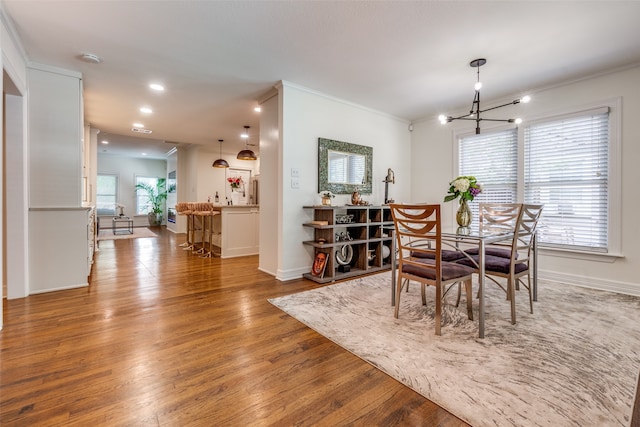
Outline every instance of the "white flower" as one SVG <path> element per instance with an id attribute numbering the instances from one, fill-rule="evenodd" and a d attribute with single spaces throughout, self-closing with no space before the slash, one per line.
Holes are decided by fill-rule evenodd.
<path id="1" fill-rule="evenodd" d="M 461 193 L 462 193 L 466 192 L 469 188 L 470 187 L 470 183 L 468 179 L 464 178 L 460 178 L 455 180 L 452 184 L 454 186 L 455 190 Z"/>

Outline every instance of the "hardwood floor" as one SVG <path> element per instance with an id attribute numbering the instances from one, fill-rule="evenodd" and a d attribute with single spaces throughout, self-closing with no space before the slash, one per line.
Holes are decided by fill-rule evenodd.
<path id="1" fill-rule="evenodd" d="M 288 426 L 292 425 L 417 426 L 467 426 L 460 420 L 271 305 L 266 299 L 322 286 L 304 279 L 282 283 L 257 269 L 257 256 L 224 260 L 200 258 L 178 247 L 185 235 L 176 235 L 158 228 L 158 237 L 100 242 L 89 287 L 38 295 L 4 302 L 5 329 L 0 332 L 0 426 L 78 425 L 83 426 Z"/>

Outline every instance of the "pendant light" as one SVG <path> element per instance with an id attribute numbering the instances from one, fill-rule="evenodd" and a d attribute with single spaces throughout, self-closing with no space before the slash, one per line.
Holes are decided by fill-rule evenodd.
<path id="1" fill-rule="evenodd" d="M 214 161 L 212 165 L 213 167 L 222 168 L 228 168 L 229 166 L 228 162 L 222 158 L 222 149 L 221 151 L 223 139 L 219 139 L 220 147 L 220 158 Z"/>
<path id="2" fill-rule="evenodd" d="M 237 159 L 242 160 L 257 160 L 257 156 L 256 155 L 253 151 L 248 148 L 249 138 L 249 130 L 250 126 L 245 125 L 244 127 L 245 129 L 245 133 L 241 135 L 243 136 L 241 137 L 246 138 L 245 149 L 240 151 L 237 156 Z"/>

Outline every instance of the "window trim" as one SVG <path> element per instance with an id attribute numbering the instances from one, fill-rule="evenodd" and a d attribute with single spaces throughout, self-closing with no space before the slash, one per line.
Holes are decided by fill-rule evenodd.
<path id="1" fill-rule="evenodd" d="M 552 253 L 571 258 L 604 261 L 609 263 L 613 259 L 623 257 L 621 241 L 622 233 L 622 195 L 621 191 L 622 175 L 621 147 L 622 97 L 611 98 L 533 115 L 526 120 L 526 125 L 534 124 L 578 115 L 600 108 L 609 108 L 609 168 L 608 233 L 607 252 L 593 252 L 577 249 L 548 247 L 540 244 L 539 249 L 541 253 Z M 517 189 L 517 202 L 524 202 L 524 133 L 525 125 L 519 125 L 517 129 L 517 174 L 518 178 Z M 459 140 L 464 137 L 473 135 L 472 129 L 453 133 L 453 168 L 455 176 L 459 175 L 460 168 L 459 161 Z M 486 129 L 487 132 L 496 132 L 510 129 L 513 125 L 504 125 Z"/>
<path id="2" fill-rule="evenodd" d="M 138 179 L 140 178 L 149 179 L 153 179 L 158 180 L 163 178 L 161 177 L 144 175 L 142 174 L 135 174 L 134 177 L 134 183 L 133 183 L 135 195 L 134 197 L 135 203 L 135 212 L 134 216 L 140 216 L 142 217 L 148 215 L 148 213 L 138 213 L 139 211 L 139 198 L 137 190 Z"/>

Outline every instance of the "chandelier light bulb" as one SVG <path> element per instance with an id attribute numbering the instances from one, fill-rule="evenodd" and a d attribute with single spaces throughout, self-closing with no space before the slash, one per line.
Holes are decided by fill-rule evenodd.
<path id="1" fill-rule="evenodd" d="M 527 95 L 523 97 L 519 100 L 521 101 L 519 102 L 526 103 L 530 102 L 531 98 L 531 97 Z"/>
<path id="2" fill-rule="evenodd" d="M 515 121 L 516 124 L 520 124 L 522 123 L 522 119 L 520 118 L 516 118 Z"/>
<path id="3" fill-rule="evenodd" d="M 476 82 L 478 83 L 475 83 L 474 88 L 477 92 L 478 91 L 482 88 L 482 84 L 481 82 Z"/>
<path id="4" fill-rule="evenodd" d="M 439 115 L 439 117 L 438 118 L 441 124 L 446 124 L 447 122 L 447 117 L 444 115 Z"/>

